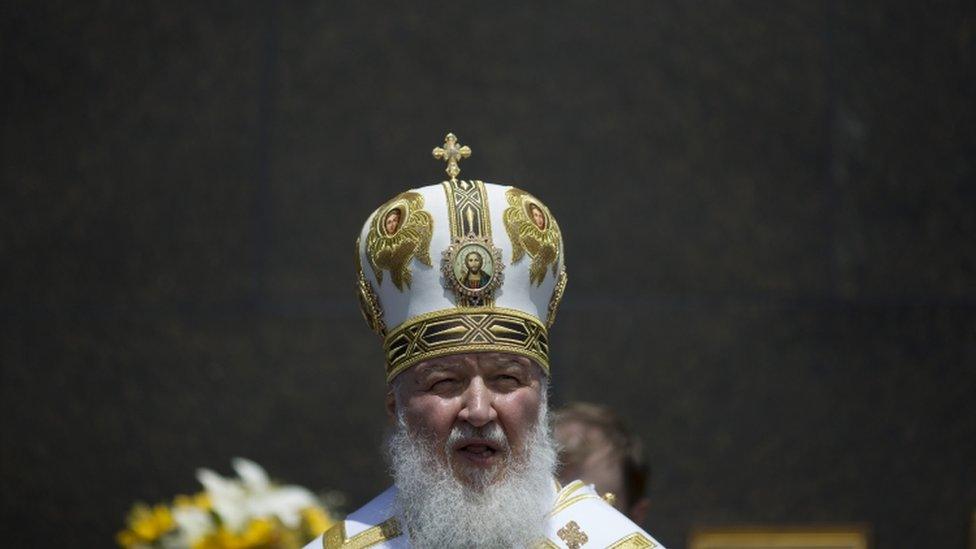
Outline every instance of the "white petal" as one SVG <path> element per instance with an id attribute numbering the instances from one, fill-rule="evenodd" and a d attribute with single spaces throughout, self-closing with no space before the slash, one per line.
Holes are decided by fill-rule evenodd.
<path id="1" fill-rule="evenodd" d="M 237 457 L 232 460 L 233 467 L 241 479 L 248 490 L 260 492 L 266 490 L 269 484 L 268 477 L 264 469 L 254 462 L 243 458 Z"/>

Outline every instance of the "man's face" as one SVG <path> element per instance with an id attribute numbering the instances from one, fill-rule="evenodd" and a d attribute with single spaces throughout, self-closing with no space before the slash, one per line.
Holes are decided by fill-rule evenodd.
<path id="1" fill-rule="evenodd" d="M 394 234 L 398 228 L 399 223 L 400 219 L 400 214 L 398 210 L 394 210 L 389 213 L 385 219 L 385 229 L 387 234 L 390 235 Z"/>
<path id="2" fill-rule="evenodd" d="M 536 207 L 532 207 L 531 210 L 533 219 L 535 224 L 540 230 L 545 228 L 545 219 L 543 214 L 540 209 Z"/>
<path id="3" fill-rule="evenodd" d="M 490 476 L 490 483 L 500 478 L 511 461 L 525 455 L 527 441 L 538 418 L 543 401 L 543 375 L 540 369 L 527 358 L 505 353 L 472 353 L 448 356 L 424 362 L 400 374 L 386 404 L 391 414 L 401 414 L 411 435 L 428 438 L 440 461 L 453 469 L 455 477 L 462 481 Z M 499 428 L 504 435 L 505 442 L 494 441 L 484 434 Z"/>
<path id="4" fill-rule="evenodd" d="M 482 264 L 482 260 L 480 255 L 476 252 L 472 252 L 467 255 L 465 259 L 468 270 L 473 273 L 477 273 L 480 271 Z"/>

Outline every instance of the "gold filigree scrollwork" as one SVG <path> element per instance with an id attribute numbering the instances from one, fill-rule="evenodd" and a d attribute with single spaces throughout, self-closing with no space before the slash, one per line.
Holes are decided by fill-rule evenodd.
<path id="1" fill-rule="evenodd" d="M 546 322 L 547 328 L 551 328 L 555 321 L 558 307 L 561 302 L 566 286 L 568 278 L 566 270 L 561 271 L 555 286 L 548 307 L 548 312 Z"/>
<path id="2" fill-rule="evenodd" d="M 546 270 L 551 267 L 554 277 L 557 273 L 561 243 L 561 235 L 557 222 L 542 203 L 524 191 L 512 188 L 505 193 L 509 207 L 504 211 L 503 218 L 513 249 L 512 265 L 523 259 L 523 255 L 527 254 L 533 259 L 530 268 L 530 281 L 536 285 L 541 285 L 545 277 Z"/>
<path id="3" fill-rule="evenodd" d="M 367 242 L 367 254 L 369 262 L 379 284 L 383 284 L 383 271 L 388 270 L 393 283 L 399 291 L 403 291 L 405 286 L 409 288 L 412 277 L 409 265 L 413 258 L 428 266 L 432 266 L 429 249 L 433 228 L 433 217 L 423 209 L 424 201 L 422 196 L 415 192 L 406 192 L 399 195 L 379 208 L 372 217 Z"/>

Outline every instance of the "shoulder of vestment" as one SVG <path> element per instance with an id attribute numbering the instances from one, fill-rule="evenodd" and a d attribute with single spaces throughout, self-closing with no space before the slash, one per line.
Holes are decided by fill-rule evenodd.
<path id="1" fill-rule="evenodd" d="M 307 545 L 304 549 L 331 549 L 400 548 L 407 547 L 406 541 L 393 514 L 393 505 L 396 489 L 391 487 L 361 508 L 354 512 Z"/>
<path id="2" fill-rule="evenodd" d="M 582 548 L 633 549 L 664 549 L 661 544 L 632 521 L 609 504 L 595 491 L 592 485 L 586 485 L 581 481 L 577 480 L 560 489 L 548 518 L 546 526 L 547 540 L 541 546 L 548 549 L 555 548 L 578 549 Z"/>

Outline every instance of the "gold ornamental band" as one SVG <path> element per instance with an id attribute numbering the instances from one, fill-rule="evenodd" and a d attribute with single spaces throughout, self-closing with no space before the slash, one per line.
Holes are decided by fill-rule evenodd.
<path id="1" fill-rule="evenodd" d="M 459 309 L 446 309 L 417 316 L 393 330 L 385 339 L 384 346 L 386 357 L 388 382 L 406 369 L 423 361 L 452 354 L 476 352 L 507 352 L 527 357 L 537 362 L 548 376 L 550 368 L 548 334 L 545 325 L 532 315 L 518 310 L 488 306 Z"/>

